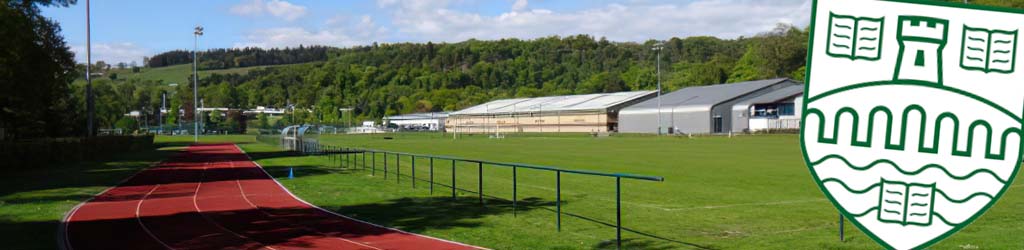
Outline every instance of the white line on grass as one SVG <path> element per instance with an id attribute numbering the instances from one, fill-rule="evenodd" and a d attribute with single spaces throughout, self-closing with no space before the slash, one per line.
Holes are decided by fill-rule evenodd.
<path id="1" fill-rule="evenodd" d="M 723 205 L 719 205 L 703 206 L 693 207 L 677 208 L 665 209 L 668 211 L 699 210 L 702 209 L 712 209 L 731 208 L 736 207 L 755 206 L 778 205 L 785 205 L 803 203 L 809 203 L 816 202 L 827 201 L 827 199 L 811 199 L 807 200 L 800 200 L 782 201 L 770 202 L 750 203 L 746 203 Z"/>

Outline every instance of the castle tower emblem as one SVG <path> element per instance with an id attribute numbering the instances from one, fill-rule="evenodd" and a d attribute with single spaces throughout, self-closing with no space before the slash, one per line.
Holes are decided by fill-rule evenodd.
<path id="1" fill-rule="evenodd" d="M 901 80 L 920 81 L 942 85 L 942 51 L 946 44 L 948 32 L 948 21 L 936 18 L 915 16 L 900 16 L 898 22 L 897 40 L 900 46 L 899 55 L 893 80 Z"/>

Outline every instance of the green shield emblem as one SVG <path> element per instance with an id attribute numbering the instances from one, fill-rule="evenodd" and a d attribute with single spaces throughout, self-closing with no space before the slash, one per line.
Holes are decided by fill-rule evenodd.
<path id="1" fill-rule="evenodd" d="M 1019 31 L 1024 25 L 1024 15 L 1019 11 L 946 3 L 921 3 L 913 1 L 840 1 L 819 0 L 814 2 L 801 136 L 801 143 L 806 163 L 820 188 L 844 216 L 881 245 L 891 249 L 921 249 L 934 244 L 964 228 L 994 205 L 1012 183 L 1021 162 L 1022 136 L 1022 119 L 1024 112 L 1024 75 L 1015 70 L 1016 55 L 1020 52 L 1017 41 Z"/>

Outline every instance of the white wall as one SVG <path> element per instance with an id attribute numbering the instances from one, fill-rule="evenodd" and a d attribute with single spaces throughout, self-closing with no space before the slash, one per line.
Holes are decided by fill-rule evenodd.
<path id="1" fill-rule="evenodd" d="M 435 131 L 443 129 L 443 125 L 444 123 L 443 119 L 412 119 L 408 120 L 390 120 L 386 122 L 397 125 L 401 127 L 408 126 L 420 126 L 429 127 L 431 131 Z"/>

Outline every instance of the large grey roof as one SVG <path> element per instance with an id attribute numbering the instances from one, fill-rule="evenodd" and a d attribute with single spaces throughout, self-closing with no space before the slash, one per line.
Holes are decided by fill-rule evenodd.
<path id="1" fill-rule="evenodd" d="M 724 84 L 690 87 L 678 90 L 661 96 L 661 105 L 663 110 L 670 109 L 680 110 L 687 109 L 702 109 L 706 110 L 715 105 L 749 93 L 782 82 L 791 80 L 784 78 L 773 79 Z M 623 113 L 636 112 L 645 112 L 647 111 L 656 112 L 658 105 L 658 100 L 655 98 L 633 105 L 622 110 Z"/>
<path id="2" fill-rule="evenodd" d="M 753 104 L 766 103 L 771 103 L 790 98 L 791 97 L 802 94 L 804 90 L 804 85 L 802 84 L 785 87 L 756 97 L 741 101 L 735 104 L 734 107 L 742 107 L 744 109 Z"/>
<path id="3" fill-rule="evenodd" d="M 468 115 L 501 114 L 529 112 L 570 111 L 578 111 L 605 110 L 627 102 L 648 96 L 653 95 L 656 91 L 635 91 L 631 92 L 623 92 L 577 95 L 555 96 L 528 98 L 505 99 L 497 100 L 478 105 L 451 113 L 451 115 Z"/>

